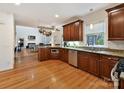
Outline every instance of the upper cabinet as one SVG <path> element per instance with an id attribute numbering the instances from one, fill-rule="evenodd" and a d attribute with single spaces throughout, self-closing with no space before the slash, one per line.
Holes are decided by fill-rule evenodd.
<path id="1" fill-rule="evenodd" d="M 124 4 L 119 5 L 117 6 L 106 10 L 108 13 L 108 40 L 124 40 Z"/>
<path id="2" fill-rule="evenodd" d="M 77 21 L 67 24 L 63 26 L 63 37 L 64 41 L 82 41 L 83 39 L 83 21 L 81 20 L 77 20 Z"/>

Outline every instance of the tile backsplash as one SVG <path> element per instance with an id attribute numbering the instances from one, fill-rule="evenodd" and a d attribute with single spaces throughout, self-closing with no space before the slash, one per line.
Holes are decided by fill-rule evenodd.
<path id="1" fill-rule="evenodd" d="M 115 49 L 124 50 L 124 41 L 108 41 L 108 48 Z"/>
<path id="2" fill-rule="evenodd" d="M 124 41 L 108 41 L 108 46 L 105 47 L 108 48 L 113 49 L 124 50 Z M 79 41 L 71 41 L 66 43 L 68 44 L 66 45 L 71 46 L 86 46 L 83 42 Z"/>
<path id="3" fill-rule="evenodd" d="M 81 45 L 79 41 L 69 41 L 68 43 L 67 41 L 67 46 L 80 46 Z"/>

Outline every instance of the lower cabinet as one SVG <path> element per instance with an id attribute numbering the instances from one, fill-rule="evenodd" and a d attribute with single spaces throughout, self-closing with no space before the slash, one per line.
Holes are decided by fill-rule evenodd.
<path id="1" fill-rule="evenodd" d="M 66 49 L 60 48 L 59 53 L 59 59 L 67 63 L 68 63 L 68 49 Z"/>
<path id="2" fill-rule="evenodd" d="M 90 53 L 89 60 L 89 69 L 90 73 L 95 74 L 93 75 L 99 76 L 99 54 Z"/>
<path id="3" fill-rule="evenodd" d="M 38 59 L 39 61 L 48 60 L 50 56 L 49 53 L 50 55 L 50 49 L 48 48 L 39 48 L 38 51 Z"/>
<path id="4" fill-rule="evenodd" d="M 78 52 L 77 56 L 78 54 L 78 59 L 77 57 L 78 61 L 77 60 L 78 63 L 78 68 L 86 71 L 89 71 L 89 53 L 85 52 Z"/>
<path id="5" fill-rule="evenodd" d="M 77 64 L 79 69 L 86 71 L 97 76 L 107 80 L 110 81 L 111 79 L 111 71 L 113 67 L 114 67 L 117 62 L 119 58 L 117 57 L 105 55 L 92 53 L 90 52 L 86 52 L 78 51 L 77 54 Z M 68 63 L 68 59 L 69 53 L 68 55 L 69 50 L 67 49 L 61 48 L 59 49 L 59 53 L 57 54 L 51 54 L 50 48 L 39 48 L 38 53 L 38 59 L 41 61 L 51 59 L 59 59 L 63 61 L 64 62 Z"/>
<path id="6" fill-rule="evenodd" d="M 79 68 L 86 71 L 98 76 L 99 74 L 99 55 L 92 53 L 82 52 L 78 52 L 78 68 Z"/>
<path id="7" fill-rule="evenodd" d="M 111 71 L 113 67 L 114 67 L 117 62 L 118 58 L 116 57 L 104 55 L 100 55 L 100 77 L 105 79 L 109 81 L 111 80 Z"/>
<path id="8" fill-rule="evenodd" d="M 59 48 L 50 48 L 49 60 L 50 59 L 59 59 L 59 52 L 60 54 Z"/>
<path id="9" fill-rule="evenodd" d="M 62 49 L 64 48 L 56 49 L 60 52 L 58 53 L 51 53 L 51 49 L 54 49 L 52 48 L 39 48 L 38 51 L 38 60 L 41 61 L 42 61 L 50 59 L 59 59 L 67 63 L 68 63 L 68 49 Z"/>
<path id="10" fill-rule="evenodd" d="M 78 68 L 82 70 L 86 71 L 95 75 L 109 81 L 111 80 L 111 71 L 113 67 L 114 67 L 117 62 L 119 58 L 117 57 L 105 55 L 98 54 L 85 52 L 78 52 Z"/>
<path id="11" fill-rule="evenodd" d="M 124 89 L 124 80 L 122 79 L 120 79 L 120 86 L 119 84 L 120 89 Z"/>

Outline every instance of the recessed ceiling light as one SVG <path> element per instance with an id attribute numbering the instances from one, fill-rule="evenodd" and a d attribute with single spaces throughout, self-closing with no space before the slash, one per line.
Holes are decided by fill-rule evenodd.
<path id="1" fill-rule="evenodd" d="M 60 16 L 57 14 L 55 14 L 55 17 L 58 18 Z"/>
<path id="2" fill-rule="evenodd" d="M 20 2 L 16 2 L 15 5 L 20 5 L 21 3 Z"/>

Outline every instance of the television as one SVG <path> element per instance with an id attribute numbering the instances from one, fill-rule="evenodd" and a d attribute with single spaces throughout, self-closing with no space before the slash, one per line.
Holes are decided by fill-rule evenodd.
<path id="1" fill-rule="evenodd" d="M 28 36 L 28 39 L 31 40 L 35 40 L 36 37 L 34 36 Z"/>

